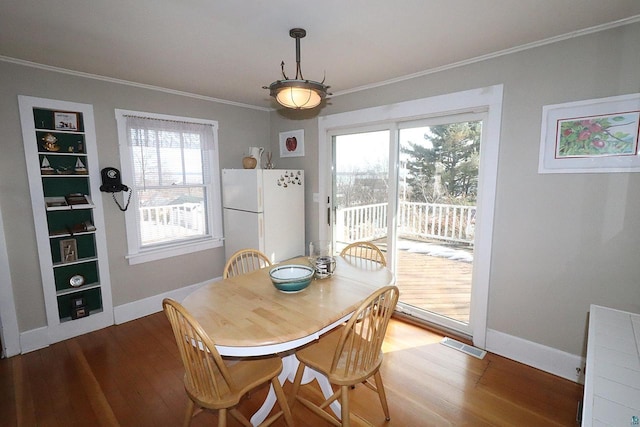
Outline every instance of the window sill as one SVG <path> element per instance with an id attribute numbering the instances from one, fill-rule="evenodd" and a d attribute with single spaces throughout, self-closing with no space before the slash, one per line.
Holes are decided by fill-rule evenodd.
<path id="1" fill-rule="evenodd" d="M 207 240 L 157 249 L 146 250 L 135 254 L 129 254 L 125 257 L 128 261 L 130 265 L 134 265 L 169 258 L 219 247 L 223 247 L 223 240 L 220 238 L 207 239 Z"/>

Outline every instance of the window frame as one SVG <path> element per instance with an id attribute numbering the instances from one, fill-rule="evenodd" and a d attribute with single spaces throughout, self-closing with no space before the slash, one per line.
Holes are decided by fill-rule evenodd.
<path id="1" fill-rule="evenodd" d="M 221 201 L 218 132 L 218 122 L 211 120 L 120 109 L 116 109 L 115 113 L 117 124 L 122 178 L 123 182 L 131 188 L 131 199 L 130 208 L 125 211 L 125 221 L 128 251 L 125 257 L 131 265 L 154 261 L 214 248 L 223 247 L 223 233 Z M 140 247 L 140 229 L 138 220 L 139 204 L 134 178 L 132 152 L 129 146 L 126 124 L 126 116 L 200 124 L 211 126 L 213 134 L 213 149 L 204 151 L 209 155 L 204 157 L 208 164 L 210 181 L 203 186 L 208 189 L 206 200 L 208 215 L 206 219 L 209 231 L 206 236 L 188 241 L 170 242 L 160 244 L 147 248 Z"/>

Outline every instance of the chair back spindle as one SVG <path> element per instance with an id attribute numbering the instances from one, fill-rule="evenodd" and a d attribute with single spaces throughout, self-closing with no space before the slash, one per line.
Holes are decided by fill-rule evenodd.
<path id="1" fill-rule="evenodd" d="M 386 258 L 382 252 L 375 244 L 364 241 L 358 241 L 360 242 L 355 242 L 348 245 L 341 251 L 340 255 L 344 257 L 346 256 L 373 262 L 377 263 L 383 266 L 386 266 Z"/>
<path id="2" fill-rule="evenodd" d="M 243 249 L 236 252 L 230 257 L 225 266 L 223 272 L 223 278 L 233 277 L 251 272 L 267 266 L 271 266 L 272 264 L 267 256 L 260 251 L 253 249 Z"/>
<path id="3" fill-rule="evenodd" d="M 362 304 L 345 325 L 334 356 L 331 368 L 330 376 L 340 377 L 341 381 L 353 379 L 367 378 L 379 367 L 382 361 L 382 353 L 381 349 L 388 324 L 397 303 L 399 295 L 398 288 L 394 286 L 388 286 L 379 290 L 373 294 Z"/>
<path id="4" fill-rule="evenodd" d="M 162 305 L 171 324 L 185 370 L 185 386 L 190 394 L 200 400 L 207 402 L 220 400 L 234 388 L 233 380 L 222 358 L 216 350 L 214 342 L 202 329 L 186 310 L 178 303 L 172 300 L 165 300 Z"/>

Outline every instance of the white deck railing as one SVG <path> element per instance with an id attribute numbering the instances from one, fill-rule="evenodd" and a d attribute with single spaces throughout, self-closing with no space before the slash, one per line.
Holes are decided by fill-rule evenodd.
<path id="1" fill-rule="evenodd" d="M 396 224 L 399 237 L 419 239 L 433 239 L 445 241 L 473 244 L 476 207 L 443 204 L 400 202 Z M 204 234 L 206 230 L 200 204 L 187 203 L 183 204 L 140 208 L 140 222 L 143 229 L 143 235 L 154 241 Z M 338 209 L 336 215 L 335 234 L 337 242 L 347 243 L 355 241 L 380 239 L 387 236 L 387 203 Z"/>
<path id="2" fill-rule="evenodd" d="M 467 206 L 440 204 L 400 202 L 396 225 L 400 237 L 423 239 L 430 239 L 473 244 L 476 206 Z M 347 243 L 362 240 L 374 240 L 387 236 L 387 203 L 377 204 L 338 209 L 336 213 L 336 222 L 335 227 L 336 241 Z"/>
<path id="3" fill-rule="evenodd" d="M 206 227 L 203 212 L 203 206 L 199 203 L 185 203 L 181 204 L 149 207 L 141 207 L 139 210 L 139 219 L 142 230 L 143 244 L 151 244 L 173 239 L 192 236 L 204 235 L 206 231 Z"/>

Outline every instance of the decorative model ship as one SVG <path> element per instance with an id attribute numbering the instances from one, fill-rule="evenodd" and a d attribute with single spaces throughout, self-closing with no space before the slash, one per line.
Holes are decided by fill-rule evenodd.
<path id="1" fill-rule="evenodd" d="M 41 174 L 46 175 L 54 174 L 55 172 L 53 168 L 51 166 L 47 158 L 48 157 L 43 157 L 43 159 L 41 165 Z"/>
<path id="2" fill-rule="evenodd" d="M 82 162 L 80 158 L 78 158 L 76 162 L 74 172 L 75 170 L 75 174 L 86 174 L 88 173 L 87 169 L 83 163 Z"/>

